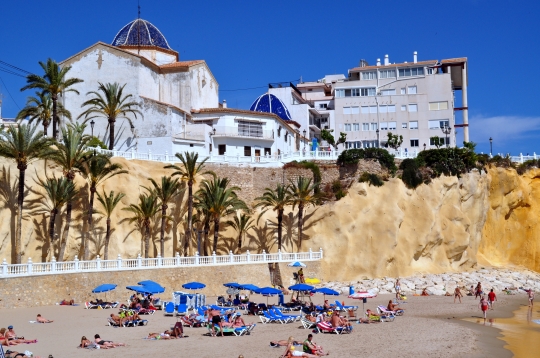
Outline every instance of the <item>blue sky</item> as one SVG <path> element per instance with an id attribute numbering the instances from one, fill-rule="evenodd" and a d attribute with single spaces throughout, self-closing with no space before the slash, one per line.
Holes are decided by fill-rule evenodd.
<path id="1" fill-rule="evenodd" d="M 494 152 L 540 153 L 540 115 L 539 96 L 540 73 L 537 64 L 540 53 L 538 20 L 540 13 L 540 1 L 456 0 L 449 2 L 417 1 L 322 1 L 318 0 L 232 1 L 220 0 L 206 1 L 140 0 L 142 18 L 150 21 L 162 31 L 172 48 L 179 51 L 182 60 L 205 59 L 220 85 L 220 99 L 226 99 L 230 107 L 247 108 L 258 95 L 264 93 L 268 83 L 297 80 L 301 77 L 306 81 L 322 78 L 326 74 L 345 73 L 363 58 L 372 63 L 388 54 L 391 62 L 411 61 L 413 51 L 418 51 L 420 60 L 469 57 L 469 115 L 471 139 L 478 143 L 478 151 L 489 152 L 489 136 L 493 137 Z M 0 9 L 0 60 L 32 72 L 40 73 L 38 62 L 51 57 L 59 62 L 98 41 L 110 43 L 119 29 L 137 16 L 137 0 L 54 1 L 49 4 L 40 0 L 4 1 Z M 20 93 L 26 79 L 1 71 L 0 91 L 3 95 L 3 117 L 14 117 L 30 93 Z M 254 87 L 263 87 L 244 91 L 225 91 Z M 458 142 L 463 137 L 458 130 Z"/>

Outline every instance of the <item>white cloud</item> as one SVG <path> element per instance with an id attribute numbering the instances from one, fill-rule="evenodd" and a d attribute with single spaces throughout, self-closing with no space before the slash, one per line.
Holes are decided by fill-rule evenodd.
<path id="1" fill-rule="evenodd" d="M 519 140 L 534 137 L 538 138 L 539 134 L 534 132 L 540 131 L 540 117 L 506 116 L 484 117 L 486 116 L 474 116 L 469 119 L 470 135 L 472 141 L 479 143 L 487 142 L 491 137 L 499 143 L 507 143 L 511 141 Z"/>

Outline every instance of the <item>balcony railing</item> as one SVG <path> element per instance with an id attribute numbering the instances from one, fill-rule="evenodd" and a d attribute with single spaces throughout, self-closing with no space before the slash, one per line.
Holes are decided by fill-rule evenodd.
<path id="1" fill-rule="evenodd" d="M 273 132 L 270 130 L 264 130 L 259 127 L 250 127 L 220 126 L 215 126 L 215 131 L 214 136 L 233 137 L 245 137 L 261 139 L 273 139 Z"/>

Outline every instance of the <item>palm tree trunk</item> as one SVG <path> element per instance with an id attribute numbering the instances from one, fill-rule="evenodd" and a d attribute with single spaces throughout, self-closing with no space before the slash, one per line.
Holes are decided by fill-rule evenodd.
<path id="1" fill-rule="evenodd" d="M 191 237 L 192 227 L 192 222 L 193 200 L 193 194 L 192 189 L 193 183 L 190 179 L 188 182 L 188 218 L 187 227 L 185 232 L 184 255 L 184 256 L 188 256 Z"/>
<path id="2" fill-rule="evenodd" d="M 165 231 L 166 215 L 167 205 L 162 205 L 162 213 L 161 224 L 160 243 L 160 251 L 161 257 L 164 257 L 164 237 Z"/>
<path id="3" fill-rule="evenodd" d="M 217 251 L 217 247 L 219 231 L 219 226 L 220 218 L 218 217 L 214 219 L 214 235 L 213 248 L 213 252 L 215 252 Z"/>
<path id="4" fill-rule="evenodd" d="M 54 250 L 54 245 L 53 247 L 54 239 L 54 232 L 56 216 L 58 211 L 58 209 L 53 209 L 50 214 L 49 229 L 49 236 L 50 244 L 49 248 L 48 259 L 51 260 Z"/>
<path id="5" fill-rule="evenodd" d="M 114 149 L 114 145 L 115 135 L 114 130 L 115 120 L 110 118 L 109 119 L 109 131 L 110 129 L 109 136 L 109 150 L 113 150 Z"/>
<path id="6" fill-rule="evenodd" d="M 106 235 L 104 251 L 104 260 L 108 260 L 108 251 L 110 238 L 111 220 L 109 216 L 106 221 Z"/>
<path id="7" fill-rule="evenodd" d="M 56 140 L 57 140 L 58 128 L 57 129 L 58 124 L 57 111 L 57 96 L 55 93 L 53 96 L 52 94 L 53 108 L 53 139 Z"/>
<path id="8" fill-rule="evenodd" d="M 238 238 L 238 244 L 237 253 L 239 254 L 241 253 L 242 241 L 242 233 L 239 233 Z"/>
<path id="9" fill-rule="evenodd" d="M 302 203 L 297 207 L 299 208 L 298 213 L 298 252 L 300 252 L 302 243 L 303 231 L 303 209 L 304 205 Z"/>
<path id="10" fill-rule="evenodd" d="M 57 261 L 62 262 L 64 257 L 65 249 L 67 244 L 71 222 L 72 210 L 72 202 L 71 200 L 67 202 L 66 215 L 66 226 L 64 232 L 63 238 L 61 239 L 60 250 Z"/>
<path id="11" fill-rule="evenodd" d="M 282 235 L 283 217 L 283 209 L 279 209 L 281 210 L 278 210 L 278 218 L 277 216 L 278 222 L 277 228 L 278 242 L 278 250 L 281 250 L 282 248 Z"/>
<path id="12" fill-rule="evenodd" d="M 87 260 L 89 253 L 89 242 L 88 238 L 90 237 L 90 233 L 93 233 L 93 210 L 94 200 L 96 189 L 94 185 L 90 188 L 89 208 L 88 221 L 88 226 L 87 237 L 89 237 L 85 239 L 86 235 L 82 235 L 82 240 L 83 240 L 82 244 L 83 248 L 83 260 Z"/>
<path id="13" fill-rule="evenodd" d="M 208 220 L 206 220 L 204 226 L 204 239 L 203 246 L 204 256 L 208 256 L 208 237 L 210 229 L 210 221 Z"/>
<path id="14" fill-rule="evenodd" d="M 43 122 L 44 134 L 44 136 L 47 136 L 47 134 L 49 123 L 47 122 Z"/>
<path id="15" fill-rule="evenodd" d="M 150 224 L 149 220 L 144 224 L 145 230 L 145 258 L 149 258 L 149 253 L 150 235 Z"/>
<path id="16" fill-rule="evenodd" d="M 24 189 L 25 175 L 26 165 L 22 163 L 19 169 L 19 174 L 18 191 L 19 189 L 18 198 L 18 208 L 17 229 L 15 245 L 17 247 L 15 248 L 16 254 L 16 264 L 21 264 L 22 258 L 21 246 L 22 230 L 22 217 L 23 213 L 24 193 Z"/>

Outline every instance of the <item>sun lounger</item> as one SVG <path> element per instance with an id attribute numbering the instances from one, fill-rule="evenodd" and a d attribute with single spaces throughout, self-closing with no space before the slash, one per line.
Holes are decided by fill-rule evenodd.
<path id="1" fill-rule="evenodd" d="M 399 309 L 394 311 L 390 311 L 384 306 L 378 306 L 377 309 L 379 312 L 380 313 L 391 314 L 395 316 L 398 316 L 403 315 L 404 311 L 405 310 Z"/>
<path id="2" fill-rule="evenodd" d="M 273 310 L 269 310 L 271 311 L 278 317 L 285 319 L 287 319 L 293 321 L 299 321 L 302 315 L 287 315 L 283 314 L 279 308 L 274 308 Z"/>
<path id="3" fill-rule="evenodd" d="M 382 306 L 378 306 L 377 309 L 378 313 L 379 311 L 381 322 L 389 321 L 388 322 L 394 321 L 396 314 L 394 311 L 388 311 L 386 307 Z"/>
<path id="4" fill-rule="evenodd" d="M 90 302 L 85 302 L 85 308 L 88 309 L 99 309 L 103 308 L 101 306 L 97 304 L 93 304 Z"/>
<path id="5" fill-rule="evenodd" d="M 317 330 L 321 333 L 335 333 L 337 334 L 350 333 L 351 330 L 345 327 L 334 327 L 328 322 L 320 322 L 318 323 L 317 324 Z"/>
<path id="6" fill-rule="evenodd" d="M 110 317 L 108 317 L 107 320 L 109 326 L 116 327 L 120 327 L 125 326 L 125 324 L 121 325 L 116 322 Z"/>
<path id="7" fill-rule="evenodd" d="M 282 324 L 290 323 L 291 322 L 295 321 L 295 318 L 291 317 L 286 317 L 277 315 L 271 310 L 267 310 L 269 311 L 264 311 L 263 315 L 268 315 L 276 321 L 281 323 Z"/>
<path id="8" fill-rule="evenodd" d="M 236 336 L 240 336 L 246 334 L 248 331 L 249 327 L 245 326 L 241 327 L 237 327 L 233 328 L 229 327 L 224 327 L 221 329 L 218 324 L 214 324 L 214 326 L 216 334 L 220 335 L 221 334 L 221 330 L 223 330 L 223 334 L 232 334 Z M 212 334 L 212 329 L 211 325 L 207 325 L 207 328 L 210 334 Z"/>
<path id="9" fill-rule="evenodd" d="M 313 322 L 309 320 L 304 316 L 302 316 L 300 320 L 300 321 L 305 329 L 310 329 L 316 327 L 316 322 Z"/>
<path id="10" fill-rule="evenodd" d="M 164 315 L 167 316 L 172 316 L 176 314 L 176 312 L 174 302 L 167 302 L 164 307 Z"/>
<path id="11" fill-rule="evenodd" d="M 337 300 L 335 300 L 335 304 L 337 308 L 337 309 L 342 310 L 348 310 L 352 309 L 353 310 L 357 310 L 358 308 L 358 306 L 344 306 Z"/>

